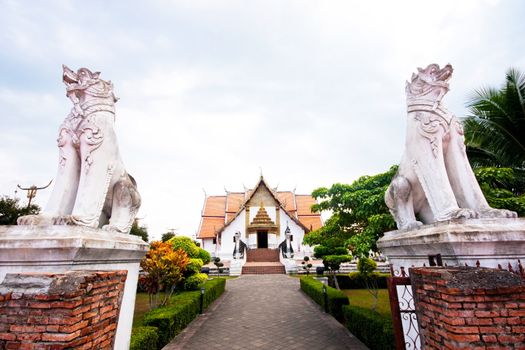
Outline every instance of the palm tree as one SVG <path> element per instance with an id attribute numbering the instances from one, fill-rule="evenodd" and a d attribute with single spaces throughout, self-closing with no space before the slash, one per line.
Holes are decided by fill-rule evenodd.
<path id="1" fill-rule="evenodd" d="M 506 80 L 501 89 L 489 88 L 483 88 L 475 91 L 475 95 L 468 104 L 470 115 L 464 121 L 465 136 L 469 160 L 474 167 L 484 166 L 505 167 L 521 170 L 525 170 L 525 74 L 515 69 L 509 69 L 506 75 Z"/>

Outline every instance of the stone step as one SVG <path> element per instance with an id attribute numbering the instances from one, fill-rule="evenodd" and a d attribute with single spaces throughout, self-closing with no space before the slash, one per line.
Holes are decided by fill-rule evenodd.
<path id="1" fill-rule="evenodd" d="M 285 274 L 285 268 L 283 265 L 279 266 L 275 266 L 271 265 L 269 266 L 244 266 L 242 270 L 242 274 Z"/>
<path id="2" fill-rule="evenodd" d="M 246 262 L 243 267 L 242 274 L 282 274 L 286 273 L 284 265 L 278 262 Z"/>
<path id="3" fill-rule="evenodd" d="M 251 249 L 247 250 L 247 262 L 279 262 L 279 250 L 277 249 L 272 249 L 261 248 L 257 249 Z"/>

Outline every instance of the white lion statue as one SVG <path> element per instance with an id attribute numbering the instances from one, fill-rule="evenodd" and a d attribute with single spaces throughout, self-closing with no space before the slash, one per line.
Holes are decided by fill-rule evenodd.
<path id="1" fill-rule="evenodd" d="M 385 194 L 385 201 L 395 219 L 399 229 L 412 229 L 424 224 L 460 218 L 481 218 L 488 217 L 511 218 L 518 217 L 513 211 L 490 208 L 478 184 L 468 161 L 465 148 L 462 124 L 454 115 L 443 107 L 442 99 L 449 89 L 448 81 L 453 71 L 450 63 L 441 69 L 438 64 L 431 64 L 425 69 L 418 68 L 418 72 L 412 75 L 411 82 L 406 82 L 407 108 L 408 114 L 405 150 L 397 173 Z"/>
<path id="2" fill-rule="evenodd" d="M 98 71 L 94 73 L 84 67 L 75 72 L 63 65 L 63 81 L 66 86 L 66 96 L 73 102 L 73 107 L 60 128 L 58 140 L 59 154 L 59 166 L 54 188 L 47 206 L 42 214 L 25 216 L 18 218 L 18 225 L 79 225 L 119 232 L 128 233 L 140 206 L 141 200 L 134 180 L 126 171 L 119 152 L 114 126 L 115 122 L 115 103 L 117 99 L 113 92 L 112 82 L 100 79 Z"/>

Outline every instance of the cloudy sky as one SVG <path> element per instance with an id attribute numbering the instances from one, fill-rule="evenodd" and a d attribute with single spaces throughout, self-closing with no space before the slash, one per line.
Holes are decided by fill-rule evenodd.
<path id="1" fill-rule="evenodd" d="M 525 70 L 525 2 L 519 0 L 405 1 L 193 1 L 0 1 L 0 115 L 2 135 L 0 143 L 0 194 L 13 196 L 17 185 L 45 185 L 56 173 L 58 154 L 56 143 L 58 127 L 71 108 L 60 77 L 63 63 L 74 69 L 85 67 L 102 72 L 102 78 L 112 80 L 118 98 L 116 127 L 123 159 L 129 172 L 137 179 L 143 203 L 139 216 L 155 239 L 172 227 L 182 234 L 193 235 L 198 229 L 205 190 L 208 195 L 240 190 L 255 185 L 261 172 L 272 186 L 304 193 L 337 182 L 350 183 L 361 175 L 381 173 L 399 161 L 403 150 L 405 122 L 404 83 L 418 67 L 435 62 L 443 65 L 450 62 L 455 70 L 445 104 L 460 117 L 468 114 L 465 105 L 475 88 L 500 85 L 509 66 Z M 35 202 L 45 207 L 51 189 L 40 192 Z M 24 193 L 16 194 L 25 202 Z"/>

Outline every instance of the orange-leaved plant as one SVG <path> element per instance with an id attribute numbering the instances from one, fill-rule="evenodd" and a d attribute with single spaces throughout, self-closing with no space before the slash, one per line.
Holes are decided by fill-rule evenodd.
<path id="1" fill-rule="evenodd" d="M 150 309 L 160 306 L 166 305 L 174 290 L 177 283 L 181 281 L 185 270 L 189 262 L 189 258 L 185 251 L 181 249 L 173 250 L 172 244 L 159 241 L 155 241 L 150 244 L 150 249 L 146 255 L 142 260 L 140 265 L 145 273 L 139 280 L 142 287 L 148 292 Z M 158 298 L 160 290 L 164 290 L 164 296 L 159 305 Z"/>

